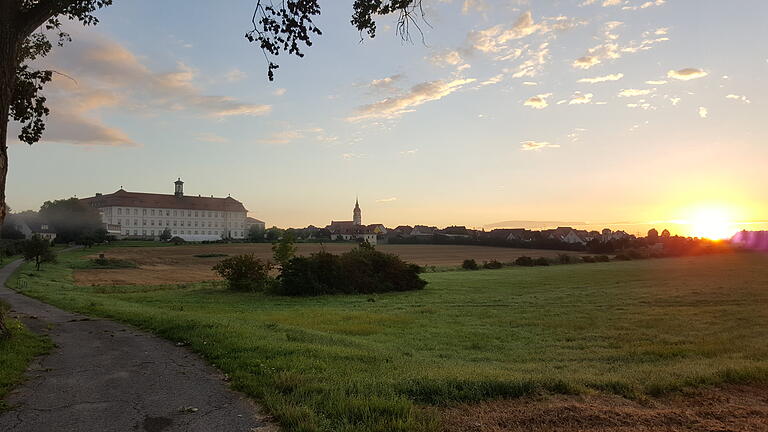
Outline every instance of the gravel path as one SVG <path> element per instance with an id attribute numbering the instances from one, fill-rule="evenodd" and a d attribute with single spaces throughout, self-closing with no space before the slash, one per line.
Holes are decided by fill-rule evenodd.
<path id="1" fill-rule="evenodd" d="M 20 294 L 5 287 L 5 282 L 22 262 L 18 261 L 0 268 L 0 299 L 12 306 L 11 315 L 19 318 L 35 332 L 48 334 L 56 345 L 51 354 L 35 361 L 27 372 L 28 379 L 5 398 L 12 410 L 0 414 L 0 432 L 44 431 L 77 432 L 145 431 L 149 432 L 194 431 L 258 432 L 277 431 L 277 427 L 266 422 L 254 404 L 242 395 L 229 390 L 220 373 L 190 352 L 167 341 L 115 322 L 70 313 Z"/>

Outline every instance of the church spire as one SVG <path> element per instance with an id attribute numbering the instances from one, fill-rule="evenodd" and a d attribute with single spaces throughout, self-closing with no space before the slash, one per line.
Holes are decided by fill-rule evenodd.
<path id="1" fill-rule="evenodd" d="M 356 197 L 356 201 L 355 206 L 353 212 L 353 224 L 356 225 L 362 225 L 361 210 L 359 206 L 359 204 L 357 196 Z"/>

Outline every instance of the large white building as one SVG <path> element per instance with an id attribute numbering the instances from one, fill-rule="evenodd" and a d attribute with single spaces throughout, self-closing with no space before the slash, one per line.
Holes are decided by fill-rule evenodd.
<path id="1" fill-rule="evenodd" d="M 173 236 L 177 236 L 189 241 L 198 241 L 228 239 L 241 239 L 247 236 L 246 218 L 248 210 L 238 201 L 230 197 L 220 198 L 183 195 L 183 183 L 180 179 L 175 182 L 175 191 L 174 195 L 148 193 L 130 192 L 120 189 L 114 193 L 105 195 L 98 193 L 93 197 L 82 199 L 84 203 L 100 210 L 103 222 L 108 226 L 115 227 L 122 237 L 148 237 L 157 238 L 167 228 Z"/>

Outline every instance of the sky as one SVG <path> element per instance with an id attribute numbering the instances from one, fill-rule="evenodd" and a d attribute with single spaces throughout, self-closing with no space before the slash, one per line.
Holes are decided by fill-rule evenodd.
<path id="1" fill-rule="evenodd" d="M 364 38 L 349 24 L 353 1 L 321 1 L 323 13 L 316 21 L 322 32 L 302 59 L 281 55 L 274 83 L 267 80 L 265 56 L 245 38 L 255 1 L 165 0 L 120 1 L 98 12 L 100 22 L 95 28 L 66 24 L 74 40 L 45 58 L 43 65 L 59 72 L 46 90 L 51 110 L 43 140 L 33 146 L 11 141 L 7 199 L 13 211 L 38 208 L 44 200 L 113 192 L 122 187 L 129 191 L 173 193 L 173 181 L 182 177 L 187 195 L 230 196 L 242 201 L 252 216 L 281 227 L 324 226 L 332 220 L 350 220 L 356 195 L 360 201 L 364 223 L 403 224 L 540 227 L 567 223 L 587 227 L 611 227 L 637 233 L 651 226 L 688 234 L 694 218 L 713 213 L 736 228 L 768 228 L 768 99 L 767 1 L 761 0 L 510 0 L 425 0 L 425 19 L 409 43 L 394 34 L 395 16 L 379 17 L 377 38 Z"/>

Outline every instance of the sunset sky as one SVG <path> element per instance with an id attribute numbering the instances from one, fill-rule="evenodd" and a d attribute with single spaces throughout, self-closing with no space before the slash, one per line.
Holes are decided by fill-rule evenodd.
<path id="1" fill-rule="evenodd" d="M 185 193 L 235 197 L 268 226 L 326 225 L 332 219 L 350 219 L 355 196 L 359 195 L 364 223 L 486 226 L 501 221 L 585 222 L 637 231 L 647 229 L 645 222 L 685 234 L 689 222 L 704 212 L 716 212 L 739 228 L 768 228 L 768 47 L 768 2 L 761 0 L 581 0 L 563 1 L 425 0 L 424 44 L 414 32 L 414 43 L 403 43 L 394 33 L 395 17 L 381 17 L 377 38 L 362 40 L 349 23 L 353 0 L 323 0 L 323 14 L 317 23 L 324 33 L 301 59 L 281 56 L 275 82 L 268 82 L 263 53 L 244 39 L 255 1 L 165 0 L 119 1 L 97 14 L 102 22 L 92 29 L 69 25 L 73 41 L 46 59 L 46 65 L 60 72 L 47 90 L 52 111 L 43 142 L 30 147 L 12 139 L 7 201 L 13 210 L 38 209 L 43 200 L 114 192 L 121 186 L 130 191 L 171 193 L 177 176 L 185 180 Z"/>

